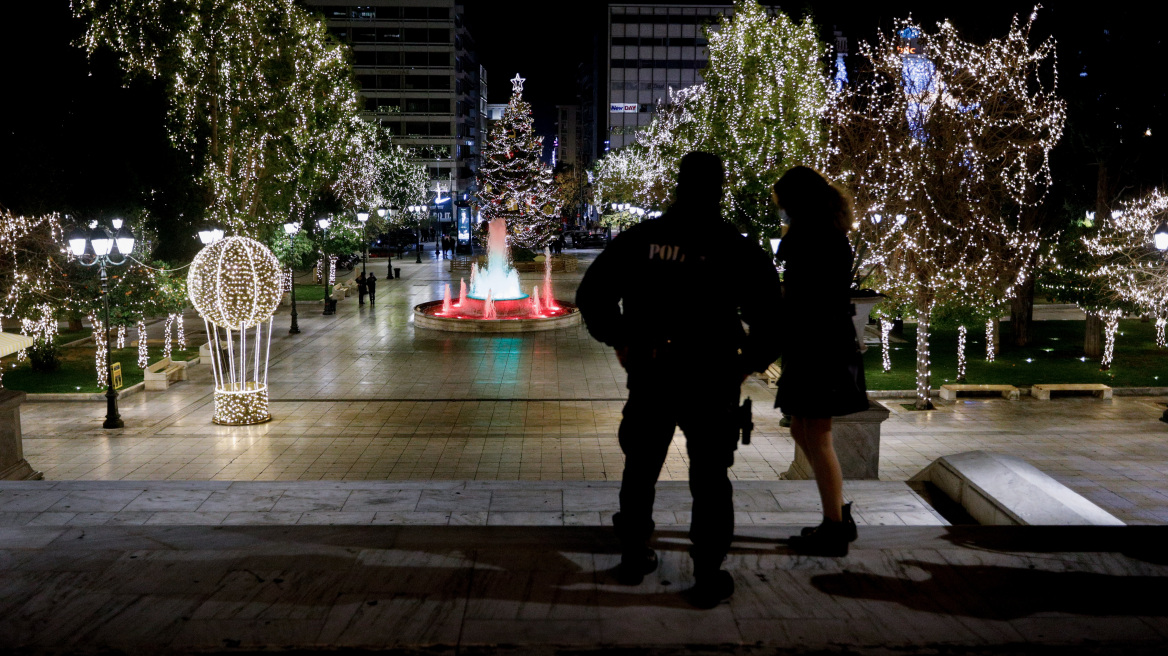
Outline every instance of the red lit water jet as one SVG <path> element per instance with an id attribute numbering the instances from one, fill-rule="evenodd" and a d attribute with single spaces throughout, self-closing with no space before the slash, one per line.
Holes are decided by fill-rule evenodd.
<path id="1" fill-rule="evenodd" d="M 506 224 L 503 218 L 490 221 L 486 266 L 481 268 L 476 264 L 472 265 L 469 290 L 465 280 L 460 280 L 458 303 L 453 302 L 450 285 L 446 283 L 443 299 L 415 305 L 415 322 L 417 326 L 446 330 L 474 332 L 514 332 L 551 329 L 578 324 L 580 319 L 577 308 L 573 304 L 555 299 L 552 285 L 550 252 L 545 249 L 545 274 L 541 290 L 535 285 L 530 296 L 523 293 L 518 273 L 510 264 L 509 251 L 506 240 Z"/>

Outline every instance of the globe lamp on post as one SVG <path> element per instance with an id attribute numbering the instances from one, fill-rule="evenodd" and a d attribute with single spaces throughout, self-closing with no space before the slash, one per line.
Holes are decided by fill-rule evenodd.
<path id="1" fill-rule="evenodd" d="M 113 234 L 95 222 L 91 223 L 91 231 L 88 236 L 80 230 L 73 231 L 68 240 L 70 252 L 82 266 L 98 266 L 100 271 L 100 279 L 104 310 L 104 328 L 107 359 L 105 372 L 107 411 L 102 427 L 108 429 L 124 428 L 124 423 L 120 416 L 117 403 L 118 393 L 113 387 L 112 367 L 108 359 L 110 340 L 109 291 L 107 266 L 121 266 L 128 261 L 135 245 L 135 239 L 131 232 L 123 228 L 123 221 L 115 218 L 112 222 L 114 229 Z M 87 251 L 92 251 L 92 257 L 87 260 L 86 255 Z M 120 260 L 111 254 L 116 250 Z"/>
<path id="2" fill-rule="evenodd" d="M 420 213 L 425 210 L 425 205 L 412 205 L 408 207 L 408 211 L 412 214 L 417 222 L 416 233 L 416 264 L 421 264 L 421 252 L 422 246 L 420 226 L 421 226 L 421 220 Z"/>
<path id="3" fill-rule="evenodd" d="M 215 228 L 208 228 L 198 232 L 198 237 L 203 245 L 206 246 L 214 243 L 222 239 L 224 236 L 223 230 Z"/>
<path id="4" fill-rule="evenodd" d="M 387 256 L 387 279 L 393 279 L 392 258 L 392 243 L 387 243 L 386 258 Z M 390 209 L 384 206 L 379 206 L 376 211 L 378 215 L 383 220 L 390 211 Z"/>
<path id="5" fill-rule="evenodd" d="M 364 229 L 370 216 L 369 212 L 365 211 L 359 211 L 356 216 L 362 227 L 362 242 L 363 246 L 362 255 L 362 275 L 366 273 L 368 241 L 367 236 Z"/>
<path id="6" fill-rule="evenodd" d="M 290 334 L 299 334 L 298 317 L 295 292 L 295 267 L 290 264 L 289 268 L 290 273 L 291 325 L 289 331 Z M 301 227 L 299 223 L 293 222 L 283 224 L 284 230 L 289 239 L 290 245 L 290 254 L 294 246 L 294 240 Z"/>
<path id="7" fill-rule="evenodd" d="M 324 274 L 326 282 L 325 307 L 323 314 L 328 315 L 333 314 L 330 311 L 332 290 L 331 275 L 331 261 L 327 249 L 327 231 L 331 224 L 331 218 L 323 217 L 317 220 L 318 227 L 322 230 L 321 249 L 323 265 L 325 268 Z"/>
<path id="8" fill-rule="evenodd" d="M 1154 247 L 1162 252 L 1168 251 L 1168 221 L 1162 222 L 1153 235 Z"/>

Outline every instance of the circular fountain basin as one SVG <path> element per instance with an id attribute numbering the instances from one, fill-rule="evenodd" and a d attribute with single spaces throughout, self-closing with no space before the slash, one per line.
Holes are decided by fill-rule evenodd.
<path id="1" fill-rule="evenodd" d="M 557 300 L 558 309 L 545 315 L 533 316 L 530 311 L 531 305 L 528 299 L 501 300 L 494 303 L 498 318 L 488 320 L 481 318 L 485 301 L 467 298 L 465 302 L 466 307 L 454 307 L 448 315 L 442 315 L 442 301 L 433 301 L 420 304 L 414 307 L 415 326 L 446 331 L 483 333 L 506 333 L 550 330 L 579 325 L 580 313 L 574 304 Z"/>

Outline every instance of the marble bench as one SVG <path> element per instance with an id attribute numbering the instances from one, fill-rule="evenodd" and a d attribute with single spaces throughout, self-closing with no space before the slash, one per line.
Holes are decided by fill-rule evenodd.
<path id="1" fill-rule="evenodd" d="M 1073 383 L 1071 384 L 1036 384 L 1032 386 L 1031 393 L 1036 399 L 1043 400 L 1050 400 L 1052 392 L 1092 392 L 1097 398 L 1110 399 L 1114 396 L 1112 388 L 1106 385 L 1097 383 Z"/>
<path id="2" fill-rule="evenodd" d="M 150 364 L 144 372 L 145 389 L 149 391 L 164 391 L 174 382 L 188 379 L 186 368 L 186 363 L 172 362 L 171 358 L 164 358 L 157 362 Z"/>
<path id="3" fill-rule="evenodd" d="M 1030 464 L 1016 457 L 982 451 L 971 451 L 938 458 L 910 480 L 929 482 L 959 505 L 981 525 L 1124 525 L 1122 521 Z"/>
<path id="4" fill-rule="evenodd" d="M 983 392 L 1000 393 L 1002 397 L 1011 400 L 1018 400 L 1020 397 L 1020 392 L 1015 386 L 1002 384 L 945 384 L 940 387 L 940 397 L 945 400 L 955 400 L 961 392 L 967 392 L 978 393 Z"/>
<path id="5" fill-rule="evenodd" d="M 767 388 L 777 388 L 777 383 L 781 375 L 781 368 L 777 363 L 773 363 L 768 366 L 764 373 L 767 383 Z"/>

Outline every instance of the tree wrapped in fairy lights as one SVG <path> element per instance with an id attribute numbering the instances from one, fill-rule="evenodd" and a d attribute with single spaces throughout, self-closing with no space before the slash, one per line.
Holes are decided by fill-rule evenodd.
<path id="1" fill-rule="evenodd" d="M 55 352 L 55 339 L 58 331 L 57 312 L 59 303 L 55 290 L 60 269 L 59 259 L 62 255 L 63 233 L 59 218 L 56 214 L 33 217 L 18 216 L 0 207 L 0 305 L 0 322 L 15 320 L 19 323 L 19 332 L 35 339 L 32 349 L 50 353 Z M 29 354 L 22 352 L 17 357 L 22 359 Z M 0 370 L 0 388 L 4 372 Z"/>
<path id="2" fill-rule="evenodd" d="M 265 226 L 301 216 L 324 189 L 336 189 L 347 161 L 369 144 L 363 136 L 347 48 L 330 38 L 323 24 L 293 0 L 73 0 L 74 14 L 90 23 L 82 43 L 90 54 L 107 47 L 115 54 L 129 77 L 142 76 L 163 81 L 166 85 L 171 141 L 190 155 L 200 173 L 196 182 L 203 188 L 206 218 L 241 234 L 259 235 Z"/>
<path id="3" fill-rule="evenodd" d="M 963 40 L 948 21 L 929 34 L 910 22 L 902 22 L 894 35 L 881 35 L 874 44 L 861 44 L 859 55 L 867 62 L 857 84 L 841 90 L 829 115 L 832 173 L 853 191 L 865 267 L 878 272 L 887 285 L 911 294 L 917 323 L 917 408 L 931 408 L 929 337 L 935 310 L 946 303 L 980 316 L 992 316 L 1025 277 L 1039 243 L 1037 233 L 1020 226 L 1021 213 L 1043 201 L 1050 183 L 1049 152 L 1062 136 L 1066 107 L 1056 93 L 1054 40 L 1030 46 L 1033 13 L 1025 23 L 1015 18 L 1006 36 L 980 45 Z"/>
<path id="4" fill-rule="evenodd" d="M 501 119 L 494 125 L 484 146 L 478 180 L 482 212 L 487 222 L 497 218 L 506 219 L 509 245 L 532 249 L 541 248 L 554 240 L 561 224 L 559 212 L 561 205 L 554 188 L 554 177 L 551 168 L 540 161 L 543 149 L 543 138 L 534 134 L 530 105 L 522 99 L 523 79 L 518 74 L 512 79 L 513 93 Z"/>
<path id="5" fill-rule="evenodd" d="M 1108 369 L 1113 361 L 1115 337 L 1119 318 L 1125 309 L 1139 312 L 1155 318 L 1157 345 L 1166 347 L 1165 328 L 1168 310 L 1168 260 L 1160 249 L 1168 249 L 1168 233 L 1164 232 L 1168 216 L 1168 195 L 1157 189 L 1140 198 L 1123 203 L 1107 217 L 1096 219 L 1097 229 L 1084 236 L 1082 242 L 1092 259 L 1091 267 L 1083 272 L 1089 279 L 1098 283 L 1110 298 L 1110 311 L 1103 313 L 1105 342 L 1101 364 L 1103 369 Z"/>
<path id="6" fill-rule="evenodd" d="M 686 152 L 700 150 L 720 155 L 726 168 L 726 189 L 723 207 L 725 217 L 755 237 L 778 236 L 780 225 L 770 197 L 773 184 L 789 167 L 802 164 L 822 169 L 826 161 L 824 117 L 829 105 L 830 85 L 821 62 L 828 49 L 817 37 L 815 25 L 808 19 L 798 24 L 781 12 L 771 14 L 754 0 L 737 0 L 734 13 L 707 30 L 709 58 L 702 85 L 670 91 L 667 101 L 660 103 L 652 122 L 637 134 L 638 147 L 629 154 L 608 155 L 616 160 L 606 173 L 642 177 L 622 185 L 640 190 L 644 197 L 636 199 L 652 207 L 662 205 L 676 184 L 677 163 Z"/>
<path id="7" fill-rule="evenodd" d="M 670 173 L 660 158 L 650 159 L 648 150 L 643 144 L 633 143 L 608 154 L 596 163 L 593 170 L 593 192 L 596 203 L 602 212 L 600 220 L 603 225 L 623 227 L 633 222 L 638 218 L 626 212 L 609 212 L 612 203 L 628 203 L 649 208 L 662 207 L 668 199 L 672 191 L 667 185 L 676 177 L 676 171 Z"/>

